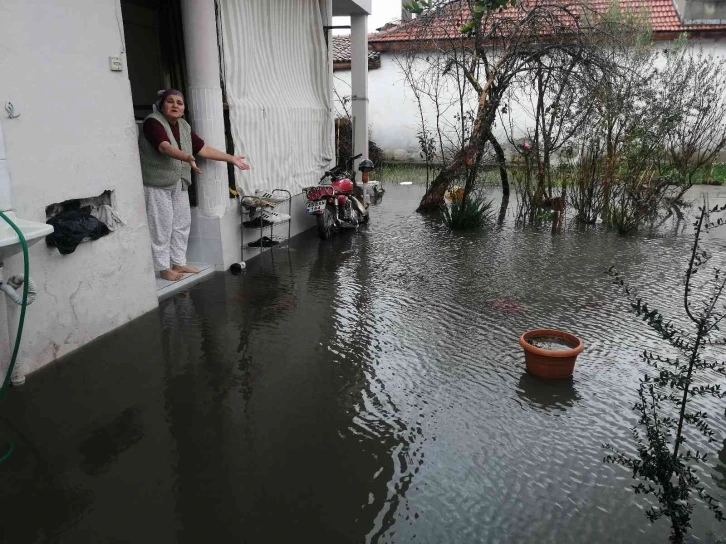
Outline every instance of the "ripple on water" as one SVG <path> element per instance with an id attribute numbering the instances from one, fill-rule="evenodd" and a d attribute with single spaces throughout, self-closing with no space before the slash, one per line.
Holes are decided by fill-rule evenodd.
<path id="1" fill-rule="evenodd" d="M 632 315 L 604 271 L 616 263 L 644 296 L 658 301 L 664 314 L 680 319 L 680 279 L 689 238 L 683 235 L 619 237 L 602 231 L 569 229 L 559 236 L 515 228 L 512 222 L 476 233 L 450 234 L 434 220 L 413 213 L 420 188 L 390 187 L 368 228 L 325 242 L 312 241 L 294 253 L 293 266 L 274 265 L 270 271 L 229 280 L 219 301 L 214 298 L 214 281 L 204 284 L 204 296 L 193 299 L 197 307 L 235 299 L 223 320 L 208 320 L 203 312 L 176 298 L 161 309 L 166 334 L 184 337 L 186 349 L 204 351 L 234 363 L 245 401 L 244 416 L 264 441 L 277 436 L 279 448 L 271 448 L 252 461 L 274 464 L 277 470 L 300 485 L 289 490 L 308 506 L 314 483 L 284 468 L 294 463 L 284 448 L 308 450 L 327 459 L 326 472 L 349 482 L 350 504 L 342 491 L 330 492 L 339 519 L 350 513 L 352 541 L 386 542 L 660 542 L 668 535 L 664 523 L 651 528 L 630 489 L 630 473 L 602 462 L 607 442 L 630 454 L 636 453 L 630 430 L 638 420 L 632 409 L 644 367 L 638 356 L 642 350 L 662 348 L 654 333 Z M 572 380 L 545 383 L 526 374 L 518 338 L 524 331 L 545 326 L 575 333 L 585 344 Z M 726 489 L 726 446 L 706 468 L 703 479 L 708 490 Z M 209 338 L 236 327 L 235 351 L 216 348 Z M 716 525 L 698 509 L 694 517 L 695 533 L 701 536 Z M 722 418 L 711 422 L 718 434 L 726 433 Z M 720 413 L 716 402 L 707 405 Z"/>
<path id="2" fill-rule="evenodd" d="M 462 236 L 449 234 L 420 220 L 386 215 L 386 203 L 365 236 L 368 276 L 364 288 L 375 295 L 366 317 L 378 348 L 369 354 L 371 371 L 398 408 L 394 418 L 419 432 L 401 434 L 410 456 L 425 457 L 405 495 L 393 488 L 404 505 L 390 527 L 371 532 L 386 541 L 404 541 L 410 537 L 429 542 L 518 541 L 545 542 L 628 541 L 637 535 L 645 541 L 659 541 L 668 531 L 662 524 L 651 529 L 640 509 L 634 508 L 628 472 L 602 463 L 607 442 L 630 454 L 636 453 L 630 430 L 638 419 L 631 409 L 644 367 L 638 357 L 643 348 L 662 348 L 654 333 L 628 313 L 628 304 L 618 295 L 604 272 L 613 263 L 626 272 L 644 296 L 657 297 L 665 314 L 678 315 L 680 278 L 688 236 L 622 238 L 606 233 L 569 232 L 557 237 L 513 229 Z M 525 329 L 550 326 L 576 333 L 586 343 L 573 380 L 546 384 L 524 373 L 518 337 Z M 409 467 L 394 460 L 396 477 L 404 481 Z M 706 527 L 714 527 L 706 518 L 695 516 Z"/>

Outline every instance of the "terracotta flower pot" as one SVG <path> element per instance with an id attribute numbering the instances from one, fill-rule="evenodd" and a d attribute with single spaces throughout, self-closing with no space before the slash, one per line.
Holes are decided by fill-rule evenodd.
<path id="1" fill-rule="evenodd" d="M 561 331 L 549 329 L 536 329 L 524 333 L 518 341 L 524 350 L 526 367 L 527 372 L 535 376 L 548 379 L 559 379 L 571 377 L 573 373 L 576 359 L 584 348 L 582 341 L 574 335 Z M 562 339 L 570 349 L 555 350 L 543 349 L 530 344 L 528 340 L 539 337 L 545 337 Z"/>

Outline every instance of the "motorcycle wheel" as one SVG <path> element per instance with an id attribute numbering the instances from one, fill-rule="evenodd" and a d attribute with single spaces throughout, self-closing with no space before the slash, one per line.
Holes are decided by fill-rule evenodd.
<path id="1" fill-rule="evenodd" d="M 318 233 L 321 240 L 326 240 L 332 237 L 335 233 L 336 228 L 334 216 L 335 212 L 332 206 L 326 206 L 326 207 L 322 214 L 317 215 L 317 221 Z"/>

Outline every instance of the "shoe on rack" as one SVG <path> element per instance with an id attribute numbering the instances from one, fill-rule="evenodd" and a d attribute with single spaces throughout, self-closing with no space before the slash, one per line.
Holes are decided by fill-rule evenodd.
<path id="1" fill-rule="evenodd" d="M 260 214 L 263 219 L 272 223 L 278 223 L 285 222 L 290 220 L 290 215 L 280 213 L 265 209 L 266 210 L 262 210 Z"/>
<path id="2" fill-rule="evenodd" d="M 266 227 L 274 224 L 263 217 L 258 217 L 247 221 L 245 221 L 241 224 L 246 228 L 255 228 Z"/>
<path id="3" fill-rule="evenodd" d="M 278 241 L 273 240 L 266 236 L 256 241 L 248 243 L 248 247 L 262 247 L 266 248 L 275 246 L 280 244 Z"/>
<path id="4" fill-rule="evenodd" d="M 280 194 L 275 194 L 271 191 L 259 189 L 255 191 L 255 197 L 261 199 L 278 203 L 287 201 L 289 199 L 285 196 L 281 196 Z"/>
<path id="5" fill-rule="evenodd" d="M 267 207 L 272 208 L 278 203 L 273 200 L 260 198 L 258 197 L 246 196 L 241 199 L 241 205 L 248 209 L 263 208 Z"/>

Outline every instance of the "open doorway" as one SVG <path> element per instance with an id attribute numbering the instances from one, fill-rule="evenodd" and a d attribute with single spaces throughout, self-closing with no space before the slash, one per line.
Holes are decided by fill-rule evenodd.
<path id="1" fill-rule="evenodd" d="M 126 45 L 126 53 L 135 119 L 139 133 L 144 118 L 152 112 L 159 89 L 177 88 L 185 92 L 187 79 L 180 0 L 121 0 L 121 5 Z M 191 206 L 196 205 L 196 193 L 194 184 L 190 187 L 189 195 Z"/>
<path id="2" fill-rule="evenodd" d="M 179 0 L 121 0 L 122 12 L 126 42 L 127 59 L 135 116 L 139 122 L 152 111 L 152 106 L 158 90 L 172 87 L 184 90 L 186 86 L 186 66 L 184 50 L 181 9 Z"/>
<path id="3" fill-rule="evenodd" d="M 180 0 L 121 0 L 121 4 L 126 44 L 127 62 L 132 95 L 135 121 L 140 132 L 143 119 L 151 113 L 158 90 L 172 88 L 186 92 L 188 79 L 186 66 L 181 5 Z M 234 149 L 229 122 L 229 112 L 225 103 L 224 115 L 225 120 L 226 151 L 233 155 Z M 197 200 L 194 182 L 189 189 L 190 204 L 196 207 Z M 234 189 L 234 167 L 228 164 L 228 175 L 230 188 Z"/>

